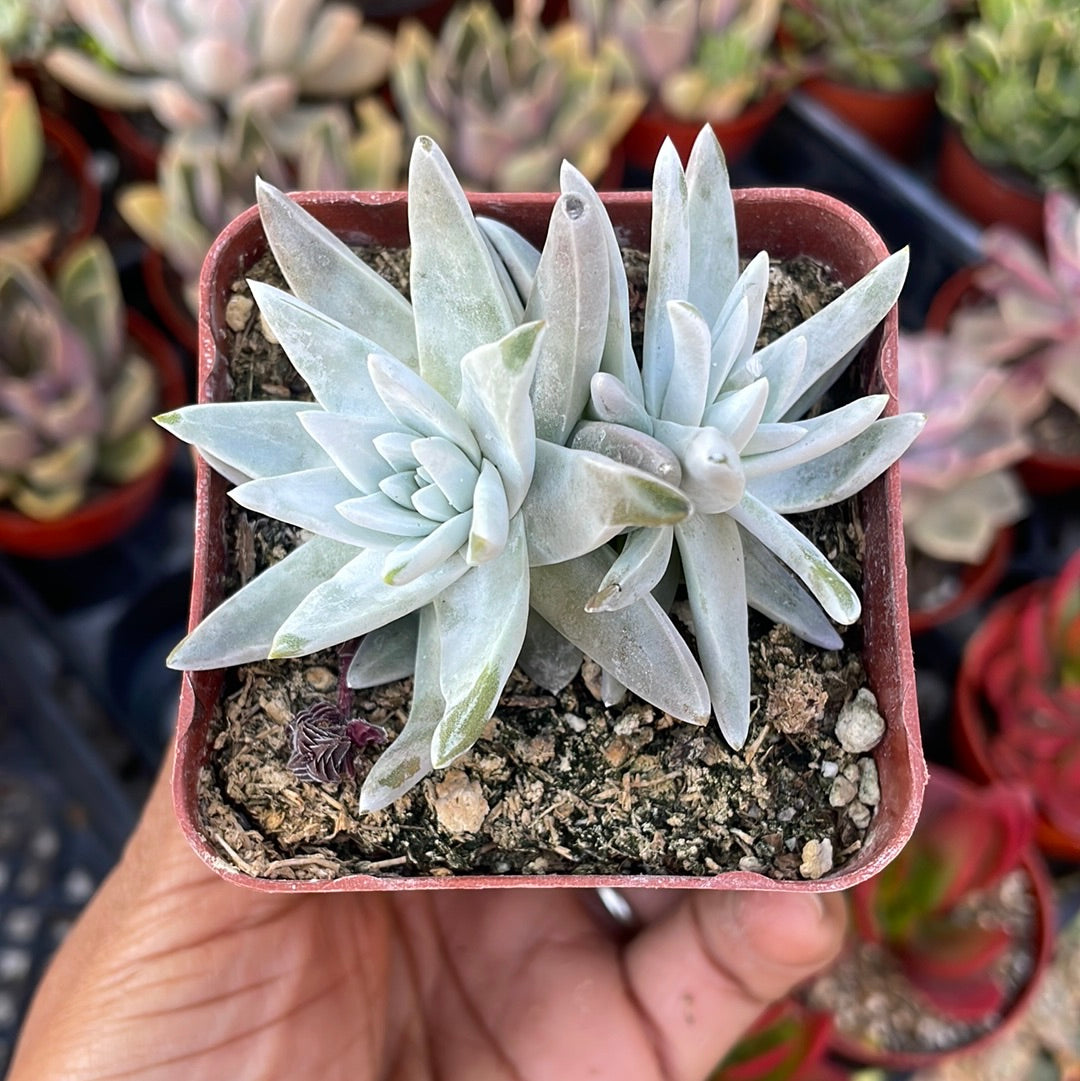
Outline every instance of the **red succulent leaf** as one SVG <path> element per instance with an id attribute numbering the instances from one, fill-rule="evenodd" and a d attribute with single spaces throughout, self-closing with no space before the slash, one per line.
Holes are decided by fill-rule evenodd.
<path id="1" fill-rule="evenodd" d="M 1002 955 L 1010 944 L 1011 936 L 1004 928 L 985 928 L 977 925 L 961 926 L 950 920 L 939 920 L 924 925 L 906 945 L 902 955 L 905 969 L 914 982 L 919 983 L 923 980 L 945 983 L 950 982 L 963 983 L 986 978 L 986 973 Z"/>
<path id="2" fill-rule="evenodd" d="M 829 1015 L 809 1010 L 793 999 L 783 999 L 768 1008 L 713 1073 L 710 1081 L 810 1081 L 812 1069 L 822 1061 L 831 1031 L 831 1019 Z"/>
<path id="3" fill-rule="evenodd" d="M 909 977 L 922 995 L 939 1013 L 960 1021 L 976 1021 L 993 1014 L 1000 1013 L 1006 1004 L 1006 994 L 1003 988 L 987 976 L 965 980 L 938 980 L 908 972 Z"/>
<path id="4" fill-rule="evenodd" d="M 1056 682 L 1053 652 L 1050 644 L 1052 631 L 1048 621 L 1047 599 L 1050 590 L 1049 583 L 1042 583 L 1039 589 L 1035 590 L 1019 614 L 1017 632 L 1017 649 L 1021 668 L 1028 680 L 1037 681 Z"/>
<path id="5" fill-rule="evenodd" d="M 1045 763 L 1044 772 L 1037 790 L 1041 806 L 1047 819 L 1060 830 L 1072 836 L 1080 836 L 1080 741 L 1069 746 L 1052 762 Z"/>

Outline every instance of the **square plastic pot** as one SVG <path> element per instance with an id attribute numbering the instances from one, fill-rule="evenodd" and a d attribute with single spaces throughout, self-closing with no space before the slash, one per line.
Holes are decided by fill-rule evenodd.
<path id="1" fill-rule="evenodd" d="M 864 665 L 869 683 L 887 723 L 887 734 L 875 750 L 882 797 L 861 852 L 832 874 L 813 881 L 778 881 L 753 872 L 731 871 L 707 877 L 602 875 L 399 877 L 356 875 L 312 883 L 251 878 L 227 862 L 200 828 L 198 774 L 210 755 L 210 726 L 225 674 L 221 671 L 187 673 L 182 688 L 173 784 L 176 809 L 182 828 L 197 853 L 227 880 L 269 891 L 315 891 L 521 887 L 635 887 L 762 889 L 817 892 L 845 889 L 881 870 L 902 849 L 918 818 L 927 773 L 921 747 L 908 621 L 898 470 L 895 466 L 861 493 L 858 501 L 865 534 L 863 600 Z M 808 254 L 831 266 L 848 287 L 888 255 L 884 243 L 860 215 L 831 197 L 799 189 L 754 189 L 735 192 L 738 231 L 744 255 L 765 249 L 776 259 Z M 225 308 L 233 281 L 243 277 L 268 248 L 254 208 L 233 221 L 216 241 L 205 261 L 201 281 L 199 328 L 200 401 L 227 400 Z M 407 243 L 407 206 L 405 193 L 306 193 L 296 199 L 347 243 L 403 248 Z M 194 626 L 221 601 L 225 562 L 222 523 L 226 507 L 226 481 L 198 462 L 194 570 L 190 626 Z M 897 322 L 895 309 L 869 339 L 855 363 L 861 393 L 888 393 L 888 413 L 896 413 Z M 475 211 L 510 223 L 537 246 L 542 246 L 555 195 L 493 195 L 471 197 Z M 629 192 L 604 195 L 621 244 L 648 250 L 651 210 L 649 193 Z"/>

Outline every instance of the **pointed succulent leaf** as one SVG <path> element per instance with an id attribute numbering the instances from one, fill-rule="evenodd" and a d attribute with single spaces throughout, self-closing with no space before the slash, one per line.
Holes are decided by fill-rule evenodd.
<path id="1" fill-rule="evenodd" d="M 708 689 L 699 666 L 681 634 L 654 599 L 646 596 L 627 608 L 614 612 L 588 613 L 585 607 L 614 560 L 613 552 L 599 550 L 561 565 L 532 567 L 532 606 L 544 620 L 633 692 L 657 708 L 681 720 L 700 725 L 707 724 L 710 712 Z"/>
<path id="2" fill-rule="evenodd" d="M 511 515 L 509 511 L 504 483 L 495 465 L 486 458 L 473 493 L 472 523 L 468 539 L 468 547 L 465 558 L 470 565 L 480 564 L 498 556 L 505 548 L 509 535 Z"/>
<path id="3" fill-rule="evenodd" d="M 445 496 L 454 509 L 460 512 L 472 506 L 474 489 L 480 474 L 476 467 L 456 444 L 440 436 L 416 439 L 411 446 L 418 466 L 425 471 L 435 485 Z"/>
<path id="4" fill-rule="evenodd" d="M 799 425 L 807 430 L 802 439 L 782 449 L 753 456 L 743 455 L 743 466 L 748 480 L 773 474 L 808 462 L 842 446 L 868 429 L 881 414 L 888 402 L 888 395 L 881 394 L 861 397 L 827 413 L 802 420 Z"/>
<path id="5" fill-rule="evenodd" d="M 349 328 L 302 300 L 265 283 L 249 280 L 249 287 L 268 326 L 319 403 L 328 411 L 344 415 L 389 421 L 390 415 L 375 391 L 365 361 L 369 354 L 384 351 L 381 347 L 363 334 Z"/>
<path id="6" fill-rule="evenodd" d="M 768 400 L 769 388 L 768 380 L 760 378 L 738 389 L 724 394 L 705 411 L 703 425 L 717 428 L 728 436 L 736 450 L 742 453 L 746 445 L 757 431 Z"/>
<path id="7" fill-rule="evenodd" d="M 390 357 L 373 354 L 368 357 L 368 368 L 377 393 L 387 408 L 401 424 L 422 437 L 442 436 L 452 441 L 478 466 L 481 458 L 480 449 L 467 422 L 445 397 L 419 375 Z"/>
<path id="8" fill-rule="evenodd" d="M 754 349 L 762 319 L 769 280 L 769 258 L 767 252 L 760 252 L 747 265 L 737 280 L 712 327 L 713 343 L 713 369 L 710 377 L 709 402 L 713 401 L 733 372 L 744 368 Z"/>
<path id="9" fill-rule="evenodd" d="M 746 456 L 765 453 L 783 449 L 798 441 L 806 434 L 806 429 L 798 424 L 786 422 L 764 423 L 758 425 L 748 443 L 741 449 Z"/>
<path id="10" fill-rule="evenodd" d="M 443 521 L 424 537 L 404 541 L 386 555 L 382 568 L 383 580 L 389 585 L 402 586 L 412 582 L 443 564 L 467 543 L 474 513 L 470 510 Z"/>
<path id="11" fill-rule="evenodd" d="M 676 488 L 643 471 L 623 465 L 601 455 L 565 448 L 538 440 L 536 475 L 522 508 L 529 542 L 530 561 L 533 565 L 564 562 L 601 546 L 626 527 L 670 525 L 691 513 L 691 502 Z"/>
<path id="12" fill-rule="evenodd" d="M 861 609 L 858 597 L 850 585 L 831 565 L 817 548 L 792 524 L 749 494 L 728 512 L 736 521 L 765 545 L 803 581 L 831 618 L 842 625 L 850 625 L 858 619 Z"/>
<path id="13" fill-rule="evenodd" d="M 660 419 L 688 425 L 700 425 L 705 410 L 711 362 L 712 345 L 709 327 L 696 308 L 684 301 L 675 300 L 668 303 L 667 314 L 670 325 L 674 354 L 677 359 L 677 374 L 669 381 L 660 412 Z"/>
<path id="14" fill-rule="evenodd" d="M 749 728 L 750 684 L 749 643 L 746 589 L 741 542 L 737 525 L 728 515 L 695 515 L 676 526 L 675 533 L 682 560 L 699 659 L 709 690 L 712 707 L 725 740 L 736 750 L 744 745 Z"/>
<path id="15" fill-rule="evenodd" d="M 437 523 L 444 523 L 458 516 L 455 509 L 440 490 L 433 484 L 417 485 L 417 474 L 401 477 L 412 489 L 408 497 L 408 504 L 425 518 Z"/>
<path id="16" fill-rule="evenodd" d="M 888 313 L 898 299 L 908 268 L 909 254 L 906 248 L 888 257 L 832 302 L 783 336 L 758 351 L 756 356 L 761 365 L 762 373 L 771 379 L 781 370 L 788 339 L 797 336 L 807 338 L 807 359 L 798 384 L 769 406 L 765 417 L 767 421 L 798 419 L 816 402 L 822 392 L 842 371 L 860 345 Z"/>
<path id="17" fill-rule="evenodd" d="M 634 529 L 628 534 L 624 545 L 586 607 L 589 612 L 611 611 L 628 606 L 652 591 L 664 576 L 670 563 L 675 532 L 669 527 Z"/>
<path id="18" fill-rule="evenodd" d="M 721 146 L 711 125 L 703 125 L 692 147 L 686 170 L 690 232 L 691 237 L 689 287 L 686 298 L 702 315 L 711 328 L 719 314 L 720 307 L 732 291 L 739 273 L 739 255 L 733 202 L 727 168 Z"/>
<path id="19" fill-rule="evenodd" d="M 374 441 L 382 428 L 378 423 L 372 424 L 360 418 L 318 410 L 309 410 L 298 415 L 301 425 L 326 453 L 339 471 L 360 492 L 372 492 L 393 472 L 393 468 L 377 450 Z"/>
<path id="20" fill-rule="evenodd" d="M 590 380 L 600 367 L 608 325 L 605 306 L 609 300 L 609 270 L 603 225 L 607 218 L 602 208 L 573 193 L 560 196 L 552 212 L 547 237 L 526 311 L 526 319 L 544 321 L 547 328 L 532 388 L 536 436 L 563 445 L 585 409 L 589 399 Z"/>
<path id="21" fill-rule="evenodd" d="M 466 198 L 444 154 L 431 139 L 422 135 L 415 143 L 410 164 L 408 210 L 411 245 L 410 285 L 421 374 L 449 402 L 456 404 L 460 390 L 460 365 L 463 357 L 477 347 L 504 337 L 515 326 L 514 314 L 489 251 Z M 468 303 L 462 303 L 462 289 L 468 289 Z"/>
<path id="22" fill-rule="evenodd" d="M 522 647 L 529 611 L 529 579 L 528 556 L 521 516 L 512 519 L 507 545 L 498 557 L 478 566 L 439 594 L 434 600 L 440 643 L 440 688 L 447 707 L 432 739 L 432 763 L 441 769 L 473 745 L 493 713 Z"/>
<path id="23" fill-rule="evenodd" d="M 302 656 L 359 636 L 421 608 L 470 569 L 459 556 L 453 556 L 437 568 L 407 584 L 389 585 L 382 578 L 383 552 L 376 550 L 363 550 L 358 556 L 353 548 L 354 558 L 329 579 L 311 591 L 282 624 L 274 637 L 269 656 L 276 658 Z"/>
<path id="24" fill-rule="evenodd" d="M 432 738 L 446 708 L 439 685 L 440 658 L 437 621 L 432 607 L 428 605 L 419 611 L 413 663 L 415 673 L 409 715 L 405 725 L 388 749 L 383 752 L 372 766 L 361 787 L 359 812 L 376 811 L 388 806 L 422 780 L 432 770 L 431 755 Z"/>
<path id="25" fill-rule="evenodd" d="M 564 194 L 575 194 L 595 210 L 600 220 L 607 254 L 609 295 L 607 327 L 601 362 L 601 372 L 613 376 L 621 382 L 626 392 L 639 407 L 644 400 L 640 371 L 632 344 L 629 310 L 629 287 L 620 247 L 611 220 L 595 190 L 582 173 L 569 162 L 564 159 L 560 174 L 560 186 Z"/>
<path id="26" fill-rule="evenodd" d="M 328 317 L 369 336 L 385 351 L 411 367 L 417 366 L 417 348 L 412 306 L 398 291 L 347 247 L 340 239 L 292 200 L 270 184 L 257 179 L 256 192 L 261 221 L 270 247 L 292 292 Z"/>
<path id="27" fill-rule="evenodd" d="M 475 433 L 482 454 L 498 469 L 505 490 L 510 516 L 516 514 L 533 477 L 536 441 L 530 392 L 533 375 L 545 345 L 547 334 L 543 323 L 531 322 L 516 328 L 500 340 L 480 346 L 463 358 L 460 412 Z"/>
<path id="28" fill-rule="evenodd" d="M 635 428 L 615 423 L 585 421 L 578 425 L 573 434 L 570 443 L 570 448 L 601 454 L 618 462 L 649 473 L 670 484 L 678 486 L 682 478 L 682 467 L 676 454 L 667 445 Z"/>
<path id="29" fill-rule="evenodd" d="M 590 389 L 591 415 L 598 420 L 631 427 L 645 433 L 650 433 L 652 429 L 652 421 L 641 404 L 640 396 L 634 396 L 620 379 L 606 372 L 599 372 L 592 378 Z"/>
<path id="30" fill-rule="evenodd" d="M 557 632 L 531 607 L 529 614 L 525 639 L 518 660 L 518 665 L 527 676 L 540 687 L 553 694 L 559 693 L 572 681 L 581 667 L 583 656 L 582 651 Z"/>
<path id="31" fill-rule="evenodd" d="M 265 659 L 278 628 L 311 592 L 330 579 L 358 555 L 355 547 L 324 538 L 314 537 L 253 579 L 214 610 L 173 649 L 166 662 L 169 667 L 182 670 L 204 670 Z"/>
<path id="32" fill-rule="evenodd" d="M 513 228 L 497 220 L 478 215 L 476 221 L 497 258 L 507 270 L 523 309 L 530 296 L 542 253 Z"/>
<path id="33" fill-rule="evenodd" d="M 381 686 L 413 675 L 419 630 L 419 613 L 414 612 L 370 632 L 363 637 L 358 646 L 347 671 L 346 682 L 349 688 L 361 690 Z"/>
<path id="34" fill-rule="evenodd" d="M 314 440 L 309 438 L 297 439 L 296 434 L 300 427 L 299 414 L 320 408 L 313 403 L 286 401 L 261 401 L 237 403 L 206 403 L 190 405 L 153 418 L 174 435 L 249 478 L 276 475 L 332 465 L 330 458 Z"/>
<path id="35" fill-rule="evenodd" d="M 824 649 L 834 650 L 842 648 L 842 639 L 818 603 L 798 578 L 751 534 L 744 531 L 740 533 L 743 552 L 747 599 L 749 606 L 777 623 L 785 625 L 801 639 Z"/>
<path id="36" fill-rule="evenodd" d="M 348 521 L 366 530 L 399 538 L 417 538 L 426 536 L 435 528 L 436 522 L 419 512 L 404 507 L 382 490 L 368 495 L 344 500 L 337 505 L 338 512 Z"/>
<path id="37" fill-rule="evenodd" d="M 811 460 L 774 474 L 748 479 L 747 491 L 782 514 L 800 513 L 835 504 L 855 494 L 879 476 L 907 450 L 922 429 L 925 418 L 919 414 L 903 414 L 878 420 L 849 442 Z"/>
<path id="38" fill-rule="evenodd" d="M 359 547 L 374 546 L 381 547 L 392 546 L 394 540 L 381 533 L 358 526 L 345 519 L 336 509 L 340 503 L 356 496 L 356 490 L 336 468 L 326 467 L 318 469 L 254 479 L 232 489 L 228 495 L 239 505 L 257 514 L 268 516 L 331 539 Z"/>
<path id="39" fill-rule="evenodd" d="M 672 300 L 685 300 L 688 292 L 690 236 L 686 181 L 678 154 L 670 140 L 665 139 L 654 165 L 652 228 L 645 316 L 645 332 L 642 364 L 644 403 L 650 415 L 657 417 L 671 380 L 675 359 L 670 324 L 667 318 L 667 303 Z"/>

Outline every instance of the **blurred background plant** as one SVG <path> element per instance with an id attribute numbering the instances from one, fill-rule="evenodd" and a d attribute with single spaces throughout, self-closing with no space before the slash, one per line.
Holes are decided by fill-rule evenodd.
<path id="1" fill-rule="evenodd" d="M 0 261 L 0 497 L 29 518 L 47 521 L 63 518 L 82 504 L 93 484 L 124 484 L 152 467 L 162 454 L 162 436 L 150 419 L 158 404 L 157 378 L 149 361 L 128 346 L 125 307 L 116 270 L 104 240 L 95 236 L 67 255 L 58 266 L 52 285 L 31 266 L 9 260 Z"/>
<path id="2" fill-rule="evenodd" d="M 564 20 L 548 30 L 541 22 L 541 0 L 517 0 L 509 23 L 485 0 L 476 0 L 451 9 L 436 39 L 417 21 L 406 21 L 398 30 L 391 80 L 393 99 L 409 140 L 428 134 L 443 148 L 465 189 L 492 191 L 557 191 L 560 163 L 569 159 L 591 182 L 600 183 L 616 147 L 644 104 L 643 92 L 620 77 L 620 52 L 606 41 L 593 46 L 583 25 Z"/>
<path id="3" fill-rule="evenodd" d="M 788 75 L 779 58 L 775 42 L 782 0 L 569 0 L 573 20 L 586 29 L 596 47 L 614 42 L 624 61 L 626 77 L 675 119 L 721 123 L 738 116 L 749 104 L 788 84 Z"/>
<path id="4" fill-rule="evenodd" d="M 938 104 L 945 117 L 955 125 L 967 149 L 983 164 L 1018 171 L 1042 190 L 1058 187 L 1080 194 L 1080 6 L 1072 0 L 979 0 L 976 14 L 955 33 L 940 38 L 932 55 L 939 72 Z"/>
<path id="5" fill-rule="evenodd" d="M 6 52 L 10 59 L 38 58 L 52 42 L 54 34 L 64 23 L 66 14 L 64 0 L 0 0 L 0 51 Z"/>

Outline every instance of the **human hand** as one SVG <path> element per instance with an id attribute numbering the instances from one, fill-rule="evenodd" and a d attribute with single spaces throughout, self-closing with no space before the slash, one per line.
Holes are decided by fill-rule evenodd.
<path id="1" fill-rule="evenodd" d="M 22 1031 L 8 1081 L 200 1081 L 430 1081 L 702 1081 L 764 1007 L 833 959 L 843 937 L 844 905 L 837 895 L 637 890 L 624 893 L 643 926 L 631 937 L 593 906 L 594 891 L 529 889 L 305 895 L 255 893 L 223 882 L 191 853 L 173 817 L 167 780 L 163 773 L 124 855 L 62 945 L 40 986 Z"/>

